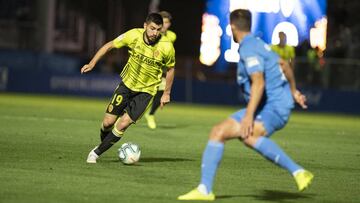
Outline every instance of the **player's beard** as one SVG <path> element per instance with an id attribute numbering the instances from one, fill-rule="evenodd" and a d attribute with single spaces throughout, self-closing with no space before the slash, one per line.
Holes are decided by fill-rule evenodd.
<path id="1" fill-rule="evenodd" d="M 155 36 L 157 35 L 151 36 L 150 36 L 146 33 L 145 32 L 145 37 L 146 37 L 148 42 L 149 42 L 150 45 L 155 44 L 159 39 L 161 35 Z"/>

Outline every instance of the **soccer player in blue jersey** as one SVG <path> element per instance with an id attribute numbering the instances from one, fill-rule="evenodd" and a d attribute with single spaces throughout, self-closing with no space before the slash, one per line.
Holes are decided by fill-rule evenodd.
<path id="1" fill-rule="evenodd" d="M 309 186 L 313 178 L 313 174 L 296 163 L 274 142 L 269 138 L 275 131 L 279 130 L 285 126 L 289 118 L 291 110 L 294 106 L 294 101 L 298 103 L 302 108 L 307 108 L 305 103 L 306 99 L 297 89 L 292 71 L 288 63 L 279 58 L 261 39 L 257 38 L 250 33 L 251 19 L 251 14 L 248 10 L 238 9 L 230 13 L 230 23 L 233 35 L 234 41 L 240 44 L 239 49 L 240 59 L 238 63 L 237 80 L 244 94 L 247 104 L 246 108 L 238 111 L 222 122 L 214 126 L 210 133 L 208 143 L 203 153 L 201 169 L 201 181 L 197 188 L 185 194 L 178 197 L 179 200 L 214 200 L 215 196 L 212 191 L 213 181 L 218 167 L 223 155 L 225 141 L 236 138 L 241 140 L 244 144 L 254 150 L 267 159 L 277 165 L 287 170 L 294 178 L 299 191 L 302 191 Z"/>

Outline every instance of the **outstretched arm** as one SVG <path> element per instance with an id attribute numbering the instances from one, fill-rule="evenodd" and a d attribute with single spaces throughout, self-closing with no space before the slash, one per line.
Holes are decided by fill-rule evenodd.
<path id="1" fill-rule="evenodd" d="M 306 102 L 306 98 L 296 87 L 296 83 L 293 71 L 289 63 L 282 59 L 280 59 L 279 62 L 280 66 L 283 71 L 284 74 L 290 85 L 291 91 L 295 101 L 304 109 L 308 108 L 307 107 Z"/>
<path id="2" fill-rule="evenodd" d="M 89 63 L 90 64 L 85 64 L 81 69 L 81 74 L 91 71 L 95 66 L 98 61 L 108 52 L 112 49 L 114 48 L 113 41 L 111 41 L 107 43 L 100 48 L 92 59 Z"/>
<path id="3" fill-rule="evenodd" d="M 174 78 L 175 70 L 175 68 L 168 68 L 166 75 L 166 84 L 165 89 L 160 101 L 161 108 L 163 108 L 164 105 L 170 102 L 170 95 L 173 82 Z"/>

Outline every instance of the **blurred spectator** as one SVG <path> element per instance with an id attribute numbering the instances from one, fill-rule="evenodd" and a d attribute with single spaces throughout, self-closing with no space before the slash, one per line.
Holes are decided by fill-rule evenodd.
<path id="1" fill-rule="evenodd" d="M 352 38 L 352 34 L 350 29 L 348 26 L 341 24 L 338 29 L 342 31 L 339 34 L 339 41 L 341 44 L 341 48 L 342 46 L 344 50 L 344 54 L 343 52 L 345 59 L 346 57 L 350 57 L 353 55 L 352 50 L 352 49 L 354 45 L 354 41 Z"/>
<path id="2" fill-rule="evenodd" d="M 273 45 L 271 46 L 272 50 L 278 54 L 281 58 L 287 61 L 288 61 L 291 66 L 291 67 L 294 71 L 295 65 L 294 67 L 295 61 L 295 51 L 294 47 L 291 46 L 286 44 L 287 40 L 286 38 L 286 34 L 283 32 L 279 32 L 279 37 L 280 41 L 278 45 Z"/>
<path id="3" fill-rule="evenodd" d="M 324 75 L 322 75 L 323 69 L 324 69 L 325 61 L 323 57 L 323 53 L 317 46 L 315 49 L 311 48 L 307 51 L 307 61 L 309 65 L 309 72 L 308 77 L 307 79 L 309 83 L 316 86 L 320 86 L 324 81 L 323 80 Z"/>

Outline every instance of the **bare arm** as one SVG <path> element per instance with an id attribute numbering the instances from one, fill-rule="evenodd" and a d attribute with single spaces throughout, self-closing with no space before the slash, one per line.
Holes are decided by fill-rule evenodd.
<path id="1" fill-rule="evenodd" d="M 241 128 L 240 130 L 242 138 L 244 139 L 253 134 L 253 130 L 254 114 L 262 98 L 265 86 L 264 76 L 263 73 L 259 72 L 254 72 L 256 73 L 251 74 L 251 86 L 250 99 L 247 105 L 246 109 L 246 113 L 244 117 L 241 122 Z"/>
<path id="2" fill-rule="evenodd" d="M 290 66 L 294 73 L 295 67 L 295 58 L 291 58 L 290 61 Z"/>
<path id="3" fill-rule="evenodd" d="M 162 109 L 164 105 L 170 102 L 170 95 L 173 82 L 174 78 L 175 70 L 175 68 L 168 68 L 166 75 L 166 84 L 165 89 L 160 101 L 161 107 Z"/>
<path id="4" fill-rule="evenodd" d="M 91 71 L 95 66 L 98 61 L 108 52 L 112 49 L 114 48 L 113 41 L 111 41 L 107 43 L 100 48 L 92 59 L 89 63 L 90 64 L 85 64 L 81 69 L 81 74 Z"/>
<path id="5" fill-rule="evenodd" d="M 280 59 L 279 62 L 280 66 L 283 71 L 284 74 L 290 85 L 291 91 L 295 101 L 304 109 L 308 108 L 307 107 L 306 102 L 306 97 L 301 92 L 297 90 L 296 85 L 296 83 L 293 71 L 289 63 L 282 59 Z"/>
<path id="6" fill-rule="evenodd" d="M 293 71 L 289 63 L 286 61 L 280 58 L 279 61 L 280 66 L 284 74 L 290 85 L 291 91 L 294 92 L 297 90 L 296 87 L 295 77 L 294 76 Z"/>

